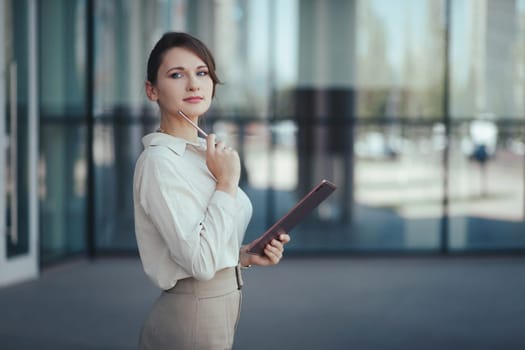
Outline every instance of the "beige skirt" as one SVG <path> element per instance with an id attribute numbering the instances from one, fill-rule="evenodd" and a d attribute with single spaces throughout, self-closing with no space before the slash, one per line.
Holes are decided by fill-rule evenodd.
<path id="1" fill-rule="evenodd" d="M 162 293 L 153 306 L 144 324 L 140 335 L 139 346 L 140 350 L 189 349 L 195 350 L 232 349 L 235 331 L 239 319 L 242 296 L 241 290 L 242 282 L 239 268 L 232 267 L 217 272 L 210 281 L 199 281 L 193 278 L 189 278 L 178 281 L 175 287 Z"/>

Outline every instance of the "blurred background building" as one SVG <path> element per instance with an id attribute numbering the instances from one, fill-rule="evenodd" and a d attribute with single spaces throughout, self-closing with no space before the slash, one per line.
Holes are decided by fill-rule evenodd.
<path id="1" fill-rule="evenodd" d="M 133 225 L 132 180 L 134 163 L 142 148 L 141 137 L 158 126 L 157 110 L 143 94 L 147 54 L 164 31 L 187 31 L 204 40 L 215 54 L 222 81 L 212 108 L 202 125 L 238 147 L 244 164 L 242 186 L 253 200 L 254 214 L 245 241 L 255 238 L 322 178 L 332 179 L 340 188 L 310 219 L 295 230 L 289 250 L 298 253 L 418 253 L 525 252 L 525 0 L 187 0 L 0 0 L 0 286 L 36 276 L 41 267 L 76 256 L 137 254 Z"/>

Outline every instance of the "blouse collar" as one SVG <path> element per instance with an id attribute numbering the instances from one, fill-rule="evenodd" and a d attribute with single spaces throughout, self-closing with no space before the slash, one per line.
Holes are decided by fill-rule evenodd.
<path id="1" fill-rule="evenodd" d="M 191 142 L 187 140 L 164 133 L 158 132 L 154 132 L 144 136 L 142 139 L 143 144 L 145 148 L 157 146 L 163 146 L 167 147 L 180 156 L 183 155 L 187 145 L 190 145 L 200 149 L 206 150 L 206 140 L 199 137 L 197 142 Z"/>

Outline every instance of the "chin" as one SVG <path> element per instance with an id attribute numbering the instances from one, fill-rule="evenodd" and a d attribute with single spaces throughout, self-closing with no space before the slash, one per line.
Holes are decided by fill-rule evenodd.
<path id="1" fill-rule="evenodd" d="M 182 107 L 182 111 L 192 116 L 199 116 L 205 113 L 209 110 L 210 104 L 202 105 L 198 104 L 200 105 L 188 106 L 184 106 Z"/>

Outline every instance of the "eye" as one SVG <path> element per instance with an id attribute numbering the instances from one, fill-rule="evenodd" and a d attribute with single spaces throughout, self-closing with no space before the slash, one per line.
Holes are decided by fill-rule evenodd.
<path id="1" fill-rule="evenodd" d="M 200 76 L 206 76 L 208 75 L 208 71 L 203 71 L 205 70 L 197 72 L 197 75 Z"/>
<path id="2" fill-rule="evenodd" d="M 180 72 L 177 72 L 173 73 L 169 76 L 172 78 L 177 79 L 182 77 L 183 76 Z"/>

